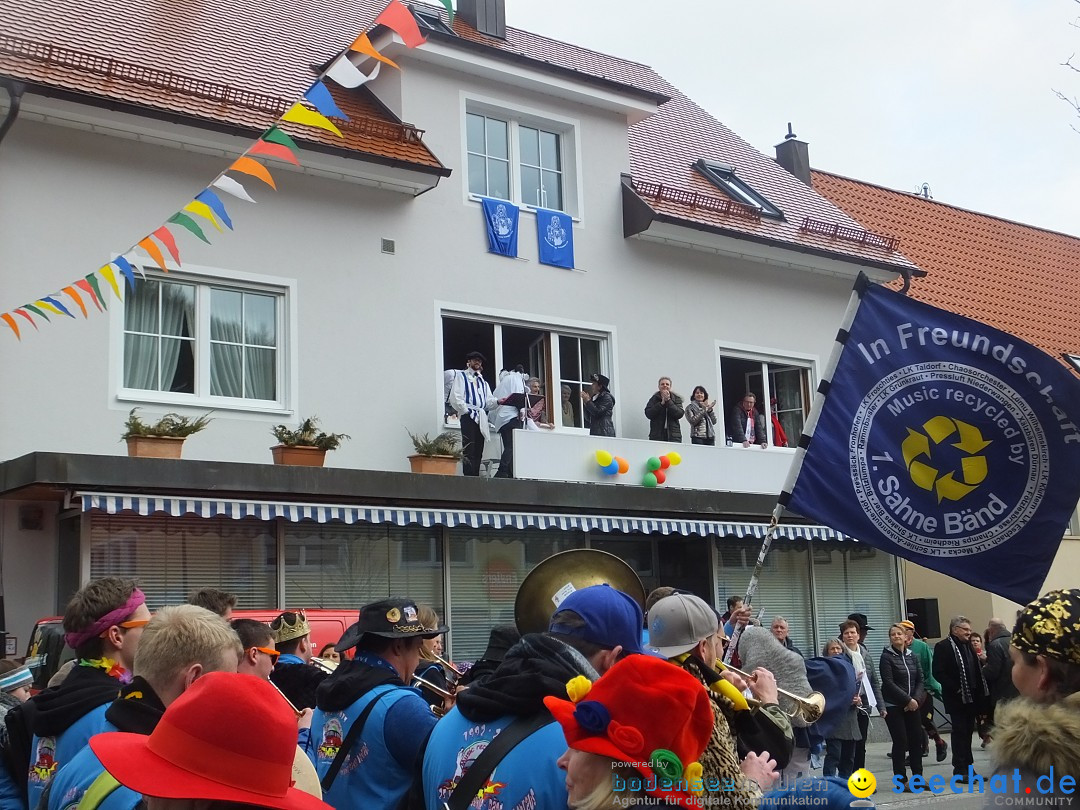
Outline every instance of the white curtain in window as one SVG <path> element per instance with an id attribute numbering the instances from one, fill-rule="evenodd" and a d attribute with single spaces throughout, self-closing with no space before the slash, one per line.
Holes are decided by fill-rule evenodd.
<path id="1" fill-rule="evenodd" d="M 216 338 L 226 342 L 213 344 L 211 355 L 211 393 L 216 396 L 243 397 L 243 350 L 241 344 L 243 337 L 243 322 L 215 317 L 211 332 Z"/>
<path id="2" fill-rule="evenodd" d="M 193 289 L 186 285 L 163 284 L 155 281 L 142 281 L 125 301 L 125 328 L 127 332 L 125 343 L 125 387 L 148 390 L 169 390 L 176 373 L 180 352 L 183 341 L 174 337 L 162 339 L 159 335 L 172 336 L 193 335 L 194 311 Z M 160 300 L 160 323 L 158 318 Z"/>
<path id="3" fill-rule="evenodd" d="M 276 352 L 272 349 L 249 348 L 245 350 L 247 355 L 246 372 L 246 385 L 245 396 L 251 399 L 276 400 L 275 381 Z"/>
<path id="4" fill-rule="evenodd" d="M 163 284 L 161 298 L 161 331 L 164 336 L 179 336 L 187 334 L 194 338 L 194 330 L 190 327 L 194 322 L 194 289 L 186 285 Z M 172 384 L 176 374 L 181 348 L 186 341 L 164 337 L 161 342 L 161 389 L 172 390 Z"/>

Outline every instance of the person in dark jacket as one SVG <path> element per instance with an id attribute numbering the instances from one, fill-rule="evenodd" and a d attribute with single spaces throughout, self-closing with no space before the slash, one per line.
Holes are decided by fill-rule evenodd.
<path id="1" fill-rule="evenodd" d="M 975 652 L 969 640 L 971 629 L 970 620 L 963 616 L 955 616 L 950 621 L 950 635 L 935 645 L 932 666 L 934 676 L 941 683 L 943 702 L 952 724 L 953 774 L 962 783 L 969 779 L 969 770 L 973 763 L 971 748 L 971 737 L 975 730 L 977 715 L 984 711 L 988 700 L 988 690 Z"/>
<path id="2" fill-rule="evenodd" d="M 747 392 L 739 403 L 732 408 L 728 426 L 728 430 L 734 443 L 741 444 L 745 449 L 755 444 L 765 449 L 768 445 L 768 436 L 764 414 L 756 410 L 756 396 L 751 392 Z"/>
<path id="3" fill-rule="evenodd" d="M 274 619 L 270 625 L 279 657 L 270 676 L 270 680 L 298 710 L 314 708 L 316 703 L 316 689 L 327 676 L 327 671 L 311 664 L 313 653 L 310 635 L 311 630 L 303 611 L 286 611 Z"/>
<path id="4" fill-rule="evenodd" d="M 1019 694 L 1012 679 L 1013 662 L 1009 650 L 1011 643 L 1011 634 L 1003 621 L 999 618 L 991 618 L 988 624 L 987 633 L 986 660 L 982 668 L 989 692 L 990 701 L 989 722 L 993 724 L 995 711 L 999 703 L 1016 698 Z"/>
<path id="5" fill-rule="evenodd" d="M 615 399 L 608 389 L 610 381 L 608 377 L 598 373 L 593 373 L 590 378 L 591 382 L 591 392 L 581 391 L 584 412 L 590 428 L 590 435 L 598 436 L 615 437 L 615 432 L 612 415 L 615 404 Z"/>
<path id="6" fill-rule="evenodd" d="M 907 782 L 905 759 L 910 767 L 913 776 L 922 776 L 922 739 L 920 707 L 924 690 L 921 671 L 918 662 L 908 649 L 905 628 L 899 624 L 893 624 L 889 630 L 889 645 L 883 650 L 880 659 L 881 692 L 887 708 L 886 721 L 892 738 L 893 786 L 906 792 L 913 792 Z"/>
<path id="7" fill-rule="evenodd" d="M 672 391 L 672 383 L 670 378 L 665 376 L 659 379 L 657 392 L 652 395 L 645 406 L 644 412 L 650 423 L 649 439 L 653 441 L 682 442 L 681 421 L 684 415 L 683 399 Z"/>

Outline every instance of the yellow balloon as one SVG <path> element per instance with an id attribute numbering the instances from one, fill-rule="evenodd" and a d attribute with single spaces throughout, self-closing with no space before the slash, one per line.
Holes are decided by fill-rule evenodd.
<path id="1" fill-rule="evenodd" d="M 610 452 L 603 450 L 598 450 L 595 454 L 596 462 L 602 467 L 606 467 L 611 464 L 613 458 Z"/>
<path id="2" fill-rule="evenodd" d="M 667 455 L 672 466 L 675 466 L 681 463 L 681 456 L 678 452 L 674 451 L 670 451 Z"/>

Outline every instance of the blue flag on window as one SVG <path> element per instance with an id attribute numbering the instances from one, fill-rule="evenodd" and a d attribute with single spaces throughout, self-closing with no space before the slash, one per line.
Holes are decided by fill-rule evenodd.
<path id="1" fill-rule="evenodd" d="M 573 225 L 572 218 L 563 212 L 540 209 L 536 209 L 536 214 L 540 263 L 570 269 L 574 268 Z"/>
<path id="2" fill-rule="evenodd" d="M 1050 356 L 1010 335 L 976 321 L 938 309 L 859 278 L 834 351 L 780 501 L 785 507 L 880 549 L 1022 604 L 1038 596 L 1080 493 L 1080 381 Z"/>
<path id="3" fill-rule="evenodd" d="M 482 198 L 482 206 L 490 252 L 509 257 L 517 257 L 519 213 L 519 208 L 511 203 L 505 201 L 487 198 Z"/>

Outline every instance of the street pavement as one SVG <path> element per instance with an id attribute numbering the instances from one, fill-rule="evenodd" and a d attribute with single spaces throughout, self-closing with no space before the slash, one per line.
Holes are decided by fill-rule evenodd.
<path id="1" fill-rule="evenodd" d="M 878 788 L 871 798 L 877 806 L 897 810 L 935 805 L 943 805 L 942 810 L 977 810 L 988 806 L 993 807 L 993 797 L 977 793 L 954 794 L 948 784 L 953 774 L 951 762 L 952 749 L 950 735 L 945 731 L 942 736 L 950 743 L 949 753 L 943 762 L 936 762 L 933 744 L 929 756 L 923 759 L 923 776 L 927 779 L 938 774 L 946 780 L 945 792 L 935 795 L 929 791 L 919 794 L 892 792 L 892 765 L 890 757 L 891 742 L 870 742 L 867 746 L 866 766 L 876 777 Z M 973 744 L 974 772 L 988 778 L 992 773 L 989 750 L 981 748 L 978 736 L 973 734 Z M 884 721 L 874 717 L 873 723 L 884 725 Z"/>

